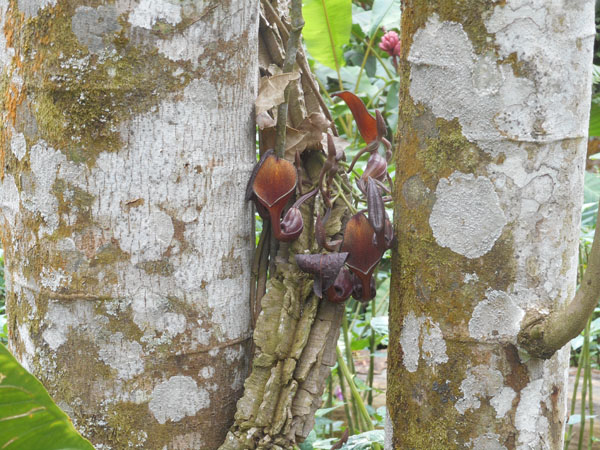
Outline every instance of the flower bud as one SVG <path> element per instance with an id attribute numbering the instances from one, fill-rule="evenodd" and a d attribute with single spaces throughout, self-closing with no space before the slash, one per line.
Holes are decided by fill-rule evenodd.
<path id="1" fill-rule="evenodd" d="M 399 56 L 401 51 L 401 42 L 399 39 L 398 34 L 394 31 L 389 31 L 383 36 L 379 46 L 382 50 L 386 52 L 391 56 Z"/>
<path id="2" fill-rule="evenodd" d="M 298 238 L 302 232 L 303 228 L 303 220 L 299 207 L 293 207 L 288 210 L 280 224 L 282 234 L 281 241 L 286 242 L 290 242 Z"/>

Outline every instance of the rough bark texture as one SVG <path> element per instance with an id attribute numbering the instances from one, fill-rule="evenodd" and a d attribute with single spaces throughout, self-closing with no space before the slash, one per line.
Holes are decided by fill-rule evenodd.
<path id="1" fill-rule="evenodd" d="M 561 449 L 565 414 L 565 388 L 568 347 L 546 361 L 528 357 L 515 346 L 525 313 L 548 310 L 573 297 L 590 90 L 591 60 L 594 35 L 594 2 L 589 0 L 508 0 L 504 1 L 406 0 L 403 7 L 403 47 L 399 145 L 396 157 L 396 224 L 399 245 L 394 257 L 388 399 L 390 418 L 388 449 Z"/>
<path id="2" fill-rule="evenodd" d="M 256 94 L 258 66 L 258 2 L 242 0 L 187 2 L 156 0 L 98 2 L 13 0 L 0 2 L 3 111 L 0 199 L 7 270 L 7 299 L 11 350 L 42 382 L 97 449 L 124 448 L 215 449 L 223 442 L 247 373 L 250 342 L 250 315 L 247 292 L 253 241 L 251 207 L 243 202 L 245 184 L 255 160 L 253 105 Z"/>
<path id="3" fill-rule="evenodd" d="M 220 450 L 289 449 L 308 435 L 314 426 L 314 413 L 322 404 L 321 398 L 327 377 L 336 361 L 336 347 L 344 306 L 321 300 L 312 293 L 312 277 L 298 269 L 294 258 L 295 254 L 320 253 L 314 235 L 314 220 L 317 210 L 323 217 L 325 208 L 318 196 L 316 201 L 311 200 L 301 207 L 304 223 L 304 229 L 299 239 L 289 244 L 280 243 L 270 274 L 266 294 L 262 299 L 262 311 L 258 319 L 254 334 L 255 352 L 251 373 L 244 385 L 244 396 L 238 403 L 234 424 Z M 320 123 L 326 123 L 324 110 L 319 105 L 318 92 L 304 56 L 300 53 L 297 60 L 302 78 L 292 85 L 288 113 L 288 127 L 297 127 L 316 137 L 303 153 L 301 175 L 306 185 L 316 184 L 322 164 L 320 139 L 324 130 L 312 125 L 310 133 L 304 126 L 318 115 Z M 279 73 L 284 60 L 287 36 L 286 25 L 278 18 L 286 16 L 287 9 L 278 1 L 262 1 L 259 48 L 261 75 L 266 76 Z M 326 226 L 327 235 L 340 237 L 340 231 L 349 214 L 341 200 L 335 204 Z M 306 144 L 296 145 L 289 135 L 302 134 L 294 128 L 288 128 L 288 142 L 286 148 L 304 148 Z M 286 158 L 293 160 L 294 152 L 286 151 Z M 269 138 L 261 136 L 263 143 Z"/>

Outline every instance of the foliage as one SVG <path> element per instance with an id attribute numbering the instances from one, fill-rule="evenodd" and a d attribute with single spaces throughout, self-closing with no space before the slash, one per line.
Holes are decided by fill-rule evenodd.
<path id="1" fill-rule="evenodd" d="M 40 382 L 20 365 L 4 346 L 0 343 L 0 445 L 2 449 L 42 449 L 49 450 L 70 449 L 93 450 L 92 445 L 77 432 L 67 415 L 54 403 Z"/>
<path id="2" fill-rule="evenodd" d="M 339 448 L 346 449 L 357 449 L 382 448 L 385 407 L 373 409 L 373 399 L 379 392 L 373 387 L 374 369 L 374 357 L 383 355 L 388 343 L 387 317 L 389 292 L 390 260 L 388 251 L 380 263 L 376 277 L 377 296 L 366 305 L 352 299 L 347 302 L 338 347 L 338 363 L 330 375 L 328 387 L 323 397 L 325 406 L 317 412 L 315 428 L 309 437 L 299 448 L 303 450 L 332 448 L 339 440 L 346 429 L 350 432 L 347 442 Z M 398 122 L 398 95 L 399 79 L 392 56 L 379 48 L 379 43 L 386 32 L 400 26 L 400 0 L 376 0 L 368 2 L 353 2 L 351 35 L 348 43 L 344 46 L 343 57 L 335 66 L 324 64 L 311 48 L 305 33 L 305 38 L 312 67 L 340 134 L 349 144 L 345 151 L 350 161 L 365 146 L 346 103 L 333 96 L 336 91 L 349 90 L 359 96 L 372 114 L 376 108 L 383 114 L 388 127 L 388 136 L 392 136 Z M 366 377 L 357 373 L 354 362 L 353 353 L 360 351 L 368 351 L 369 369 Z M 349 175 L 354 187 L 365 170 L 368 155 L 361 157 Z M 307 16 L 305 11 L 306 27 L 310 27 L 312 16 Z M 387 169 L 391 178 L 395 171 L 393 165 Z M 358 191 L 353 197 L 361 196 Z M 326 32 L 321 28 L 320 35 Z M 390 208 L 388 215 L 393 213 Z"/>
<path id="3" fill-rule="evenodd" d="M 6 314 L 5 303 L 5 289 L 4 266 L 4 257 L 3 252 L 0 248 L 0 343 L 7 344 L 8 333 L 7 326 Z"/>
<path id="4" fill-rule="evenodd" d="M 351 0 L 306 0 L 303 5 L 303 14 L 306 23 L 303 30 L 303 34 L 306 47 L 311 56 L 325 66 L 332 68 L 344 65 L 341 48 L 349 42 L 352 19 Z M 326 37 L 323 32 L 327 32 Z"/>

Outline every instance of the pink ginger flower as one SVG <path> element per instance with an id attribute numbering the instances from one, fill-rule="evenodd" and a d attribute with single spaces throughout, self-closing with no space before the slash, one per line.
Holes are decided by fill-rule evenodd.
<path id="1" fill-rule="evenodd" d="M 379 47 L 390 55 L 390 56 L 395 57 L 399 56 L 401 51 L 401 42 L 398 35 L 395 31 L 388 31 L 382 38 L 381 42 L 379 43 Z"/>

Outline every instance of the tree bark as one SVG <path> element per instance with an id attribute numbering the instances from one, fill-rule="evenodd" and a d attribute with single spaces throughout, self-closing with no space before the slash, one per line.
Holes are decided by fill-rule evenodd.
<path id="1" fill-rule="evenodd" d="M 251 331 L 248 290 L 253 242 L 251 206 L 244 203 L 244 188 L 255 160 L 255 129 L 253 113 L 258 71 L 258 2 L 237 0 L 183 3 L 154 0 L 96 3 L 59 0 L 0 0 L 3 33 L 0 37 L 1 78 L 4 95 L 0 194 L 7 279 L 7 303 L 11 352 L 44 383 L 54 398 L 98 449 L 122 448 L 215 449 L 223 442 L 247 373 Z"/>
<path id="2" fill-rule="evenodd" d="M 399 148 L 396 154 L 395 224 L 399 238 L 393 264 L 388 392 L 389 430 L 387 449 L 561 449 L 566 412 L 566 372 L 569 349 L 565 347 L 547 361 L 530 357 L 516 346 L 526 313 L 544 313 L 574 298 L 577 254 L 591 80 L 591 63 L 594 35 L 594 1 L 588 0 L 547 2 L 539 0 L 495 2 L 444 0 L 405 0 L 403 10 Z"/>

